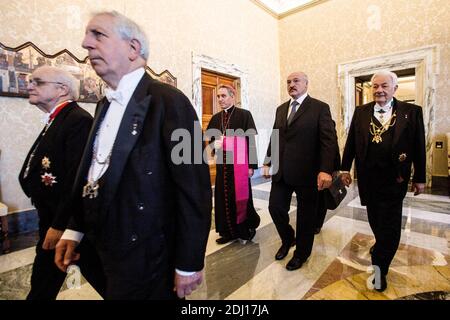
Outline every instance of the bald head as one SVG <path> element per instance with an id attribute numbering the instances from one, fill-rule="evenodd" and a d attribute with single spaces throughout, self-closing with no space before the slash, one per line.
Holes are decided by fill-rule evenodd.
<path id="1" fill-rule="evenodd" d="M 32 78 L 46 79 L 46 81 L 50 81 L 54 82 L 59 83 L 66 86 L 68 90 L 67 99 L 76 100 L 79 98 L 79 82 L 72 74 L 67 71 L 63 69 L 51 66 L 43 66 L 34 70 L 31 77 Z"/>
<path id="2" fill-rule="evenodd" d="M 297 99 L 301 96 L 307 92 L 308 83 L 308 79 L 307 75 L 303 72 L 293 72 L 288 76 L 287 81 L 287 89 L 289 94 L 293 99 Z"/>
<path id="3" fill-rule="evenodd" d="M 76 100 L 79 96 L 79 82 L 68 72 L 59 68 L 48 66 L 44 66 L 34 70 L 29 79 L 28 90 L 30 104 L 35 105 L 44 112 L 49 112 L 58 104 L 68 100 Z"/>

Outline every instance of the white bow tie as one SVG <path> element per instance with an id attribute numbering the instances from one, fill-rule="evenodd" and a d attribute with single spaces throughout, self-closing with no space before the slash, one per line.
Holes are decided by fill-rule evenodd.
<path id="1" fill-rule="evenodd" d="M 120 104 L 122 104 L 123 98 L 123 96 L 121 92 L 119 91 L 115 91 L 111 89 L 107 88 L 105 90 L 105 95 L 108 101 L 111 102 L 114 100 L 118 102 Z"/>

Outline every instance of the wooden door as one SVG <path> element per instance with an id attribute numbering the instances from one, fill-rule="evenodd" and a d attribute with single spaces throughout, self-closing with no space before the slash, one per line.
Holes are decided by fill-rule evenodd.
<path id="1" fill-rule="evenodd" d="M 240 84 L 238 78 L 233 77 L 203 69 L 202 72 L 202 130 L 205 131 L 211 119 L 214 114 L 221 111 L 218 105 L 217 100 L 217 90 L 220 85 L 225 84 L 231 85 L 236 88 L 237 94 L 236 101 L 236 105 L 240 105 Z M 210 159 L 209 164 L 211 180 L 211 184 L 214 185 L 215 181 L 216 172 L 214 159 Z"/>
<path id="2" fill-rule="evenodd" d="M 355 107 L 363 105 L 363 82 L 356 79 L 355 80 Z"/>

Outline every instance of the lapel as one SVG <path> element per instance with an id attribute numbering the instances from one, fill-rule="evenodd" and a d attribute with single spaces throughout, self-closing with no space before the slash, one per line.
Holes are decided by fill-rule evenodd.
<path id="1" fill-rule="evenodd" d="M 291 123 L 289 127 L 291 127 L 296 120 L 309 108 L 312 102 L 312 100 L 310 96 L 308 94 L 307 96 L 304 100 L 300 106 L 298 106 L 298 110 L 297 110 Z M 287 124 L 287 121 L 286 122 Z"/>
<path id="2" fill-rule="evenodd" d="M 146 72 L 135 90 L 127 106 L 118 131 L 116 139 L 114 143 L 109 167 L 105 175 L 105 193 L 104 191 L 106 205 L 111 201 L 114 196 L 122 175 L 125 166 L 128 160 L 129 155 L 136 143 L 143 130 L 143 123 L 149 108 L 151 97 L 148 91 L 151 80 Z"/>
<path id="3" fill-rule="evenodd" d="M 365 159 L 367 152 L 369 142 L 370 134 L 370 123 L 374 110 L 374 108 L 375 102 L 372 102 L 365 108 L 361 111 L 360 131 L 360 135 L 363 139 L 362 143 L 363 149 L 363 155 L 362 159 Z"/>
<path id="4" fill-rule="evenodd" d="M 281 124 L 280 130 L 282 128 L 287 129 L 287 116 L 289 108 L 290 102 L 290 100 L 286 102 L 281 106 L 280 112 L 281 122 L 280 120 Z"/>
<path id="5" fill-rule="evenodd" d="M 92 160 L 92 154 L 94 141 L 96 137 L 98 130 L 105 115 L 108 109 L 110 104 L 105 97 L 99 101 L 96 109 L 95 116 L 93 122 L 84 150 L 83 154 L 80 161 L 80 165 L 78 169 L 74 186 L 84 185 L 87 178 L 89 168 L 91 164 Z"/>
<path id="6" fill-rule="evenodd" d="M 396 110 L 396 123 L 394 127 L 393 146 L 392 144 L 393 148 L 397 143 L 400 137 L 408 122 L 407 115 L 407 109 L 405 106 L 405 104 L 398 100 L 394 98 L 394 105 L 393 109 Z"/>
<path id="7" fill-rule="evenodd" d="M 23 176 L 25 171 L 30 157 L 32 153 L 40 142 L 42 138 L 42 134 L 43 134 L 45 130 L 45 126 L 41 131 L 37 138 L 30 149 L 26 157 L 19 175 L 19 177 L 22 181 L 24 178 Z M 35 166 L 36 162 L 36 157 L 31 161 L 29 171 Z M 27 178 L 30 176 L 29 173 Z"/>
<path id="8" fill-rule="evenodd" d="M 49 155 L 41 153 L 44 150 L 50 149 L 54 150 L 56 148 L 53 144 L 53 138 L 57 133 L 64 120 L 66 116 L 76 105 L 72 102 L 62 109 L 53 121 L 49 128 L 45 132 L 45 127 L 44 127 L 30 150 L 28 155 L 26 159 L 25 166 L 30 156 L 34 150 L 34 156 L 30 164 L 29 172 L 32 172 L 36 167 L 41 165 L 42 158 Z M 46 148 L 46 145 L 50 143 L 50 146 Z"/>

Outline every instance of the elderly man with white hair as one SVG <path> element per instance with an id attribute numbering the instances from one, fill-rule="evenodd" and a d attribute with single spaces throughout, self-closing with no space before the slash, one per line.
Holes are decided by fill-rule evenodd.
<path id="1" fill-rule="evenodd" d="M 55 246 L 66 227 L 69 218 L 65 207 L 69 201 L 74 179 L 92 123 L 92 116 L 80 107 L 75 101 L 79 95 L 79 82 L 68 72 L 55 67 L 44 66 L 35 70 L 30 77 L 28 86 L 29 102 L 45 113 L 44 119 L 45 125 L 34 143 L 25 159 L 19 178 L 22 189 L 36 208 L 39 216 L 39 238 L 36 248 L 36 256 L 34 261 L 31 279 L 31 289 L 27 298 L 31 300 L 48 300 L 55 299 L 66 276 L 64 272 L 60 271 L 54 263 Z M 81 248 L 84 252 L 84 262 L 88 261 L 88 267 L 80 260 L 80 265 L 86 278 L 90 279 L 95 288 L 102 294 L 104 283 L 99 261 L 94 249 L 90 250 L 86 241 Z"/>
<path id="2" fill-rule="evenodd" d="M 426 159 L 424 125 L 421 107 L 400 101 L 393 97 L 398 87 L 396 74 L 389 71 L 381 71 L 374 74 L 371 81 L 374 101 L 356 108 L 354 113 L 344 151 L 342 163 L 342 170 L 348 171 L 342 175 L 343 180 L 348 186 L 351 182 L 351 177 L 349 173 L 354 158 L 357 173 L 359 193 L 362 205 L 367 206 L 368 221 L 375 237 L 375 244 L 370 250 L 373 265 L 376 271 L 374 282 L 376 291 L 384 291 L 387 287 L 386 277 L 391 263 L 397 250 L 400 240 L 401 232 L 403 200 L 406 194 L 411 174 L 411 165 L 415 166 L 412 182 L 412 190 L 415 196 L 424 191 Z"/>
<path id="3" fill-rule="evenodd" d="M 107 84 L 106 97 L 97 104 L 93 126 L 75 183 L 76 196 L 82 201 L 82 206 L 71 206 L 67 209 L 72 212 L 73 220 L 56 247 L 55 263 L 64 271 L 78 256 L 75 252 L 81 238 L 89 238 L 94 244 L 101 259 L 106 277 L 106 299 L 183 299 L 202 283 L 205 253 L 211 222 L 211 189 L 208 165 L 201 159 L 195 159 L 195 150 L 202 150 L 202 134 L 196 113 L 189 100 L 182 92 L 168 85 L 153 79 L 144 71 L 149 53 L 148 39 L 140 26 L 120 13 L 114 11 L 96 13 L 88 23 L 82 45 L 88 52 L 91 63 L 96 73 Z M 178 148 L 180 131 L 191 137 L 180 161 Z"/>

